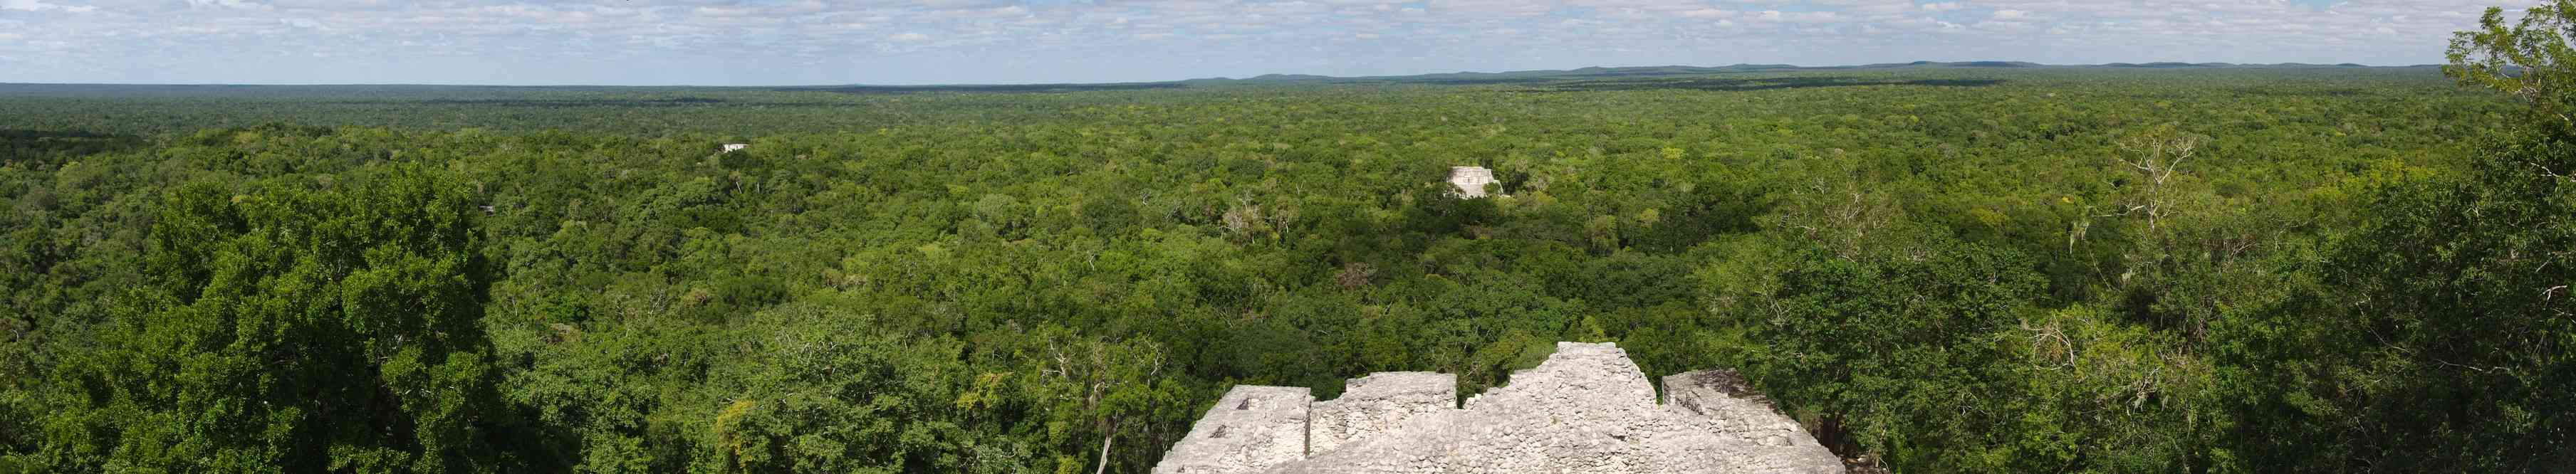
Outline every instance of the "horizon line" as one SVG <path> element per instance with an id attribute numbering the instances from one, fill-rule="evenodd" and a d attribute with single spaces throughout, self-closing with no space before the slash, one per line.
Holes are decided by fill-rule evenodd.
<path id="1" fill-rule="evenodd" d="M 1707 69 L 1750 66 L 1796 69 L 1839 69 L 1992 63 L 2026 64 L 2030 67 L 2107 67 L 2117 65 L 2183 65 L 2187 67 L 2275 66 L 2355 67 L 2372 68 L 2418 68 L 2443 66 L 2435 63 L 2383 65 L 2350 62 L 2332 63 L 2304 63 L 2300 62 L 2252 63 L 2168 61 L 2112 62 L 2081 64 L 2054 64 L 2012 60 L 1977 60 L 1939 61 L 1919 61 L 1807 66 L 1787 63 L 1738 63 L 1712 66 L 1675 64 L 1613 66 L 1596 65 L 1565 69 L 1523 69 L 1519 70 L 1426 72 L 1422 73 L 1342 76 L 1300 73 L 1268 73 L 1240 78 L 1221 76 L 1142 81 L 1074 82 L 903 83 L 899 84 L 846 83 L 818 84 L 705 85 L 683 84 L 620 85 L 616 84 L 574 83 L 541 84 L 364 82 L 338 83 L 166 83 L 144 82 L 22 82 L 0 81 L 0 86 L 37 85 L 198 86 L 302 87 L 359 86 L 497 87 L 508 88 L 577 87 L 600 88 L 812 88 L 835 87 L 997 87 L 1020 86 L 1084 86 L 1181 83 L 1196 81 L 1242 81 L 1277 76 L 1332 79 L 1398 78 L 1443 75 L 1490 75 L 1576 71 L 1590 69 L 1701 68 Z M 2010 69 L 2010 67 L 1962 66 L 1972 68 Z"/>

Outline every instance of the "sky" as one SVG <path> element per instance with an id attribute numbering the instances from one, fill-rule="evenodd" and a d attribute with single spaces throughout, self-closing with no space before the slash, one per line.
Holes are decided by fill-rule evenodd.
<path id="1" fill-rule="evenodd" d="M 558 0 L 0 0 L 0 82 L 313 84 L 726 85 L 1038 83 L 1153 81 L 1282 73 L 1351 76 L 1618 66 L 1762 64 L 1835 65 L 1917 61 L 2013 60 L 2058 64 L 2167 61 L 2262 63 L 2289 62 L 2394 65 L 2440 63 L 2451 32 L 2471 27 L 2488 5 L 2519 11 L 2541 0 L 1030 0 Z"/>

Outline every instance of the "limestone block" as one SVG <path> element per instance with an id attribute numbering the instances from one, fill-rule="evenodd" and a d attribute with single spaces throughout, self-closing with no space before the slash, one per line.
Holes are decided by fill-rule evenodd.
<path id="1" fill-rule="evenodd" d="M 1690 372 L 1665 378 L 1671 404 L 1660 404 L 1647 376 L 1614 344 L 1559 343 L 1557 351 L 1536 368 L 1515 372 L 1508 383 L 1469 400 L 1463 409 L 1446 409 L 1445 400 L 1454 399 L 1455 377 L 1426 373 L 1381 373 L 1351 381 L 1343 398 L 1316 404 L 1310 439 L 1317 440 L 1302 460 L 1271 455 L 1258 462 L 1232 460 L 1256 456 L 1218 456 L 1205 453 L 1272 452 L 1208 439 L 1207 426 L 1240 424 L 1220 416 L 1239 394 L 1232 393 L 1178 445 L 1157 472 L 1366 473 L 1772 473 L 1844 473 L 1842 462 L 1794 423 L 1754 397 L 1730 371 Z M 1437 398 L 1443 404 L 1416 412 L 1403 407 L 1421 407 Z"/>
<path id="2" fill-rule="evenodd" d="M 1482 405 L 1502 403 L 1526 405 L 1515 408 L 1538 409 L 1560 405 L 1579 410 L 1588 410 L 1594 407 L 1651 407 L 1657 404 L 1655 390 L 1642 371 L 1613 343 L 1592 344 L 1571 342 L 1558 342 L 1556 351 L 1537 367 L 1514 372 L 1505 386 L 1495 388 L 1468 401 L 1465 408 L 1473 410 Z"/>
<path id="3" fill-rule="evenodd" d="M 1747 443 L 1760 447 L 1748 449 L 1734 462 L 1766 472 L 1843 472 L 1840 460 L 1791 418 L 1777 412 L 1775 408 L 1752 392 L 1747 381 L 1734 371 L 1721 369 L 1687 372 L 1664 377 L 1664 386 L 1670 411 L 1701 417 L 1713 423 L 1711 430 L 1740 443 Z"/>
<path id="4" fill-rule="evenodd" d="M 1157 474 L 1223 474 L 1257 472 L 1272 466 L 1305 458 L 1310 410 L 1313 399 L 1310 389 L 1302 387 L 1236 386 L 1228 391 L 1167 454 L 1152 471 Z"/>
<path id="5" fill-rule="evenodd" d="M 1315 403 L 1309 442 L 1309 452 L 1325 452 L 1350 442 L 1361 441 L 1404 425 L 1420 416 L 1456 409 L 1456 377 L 1451 374 L 1428 372 L 1383 372 L 1349 380 L 1342 395 L 1336 399 Z"/>

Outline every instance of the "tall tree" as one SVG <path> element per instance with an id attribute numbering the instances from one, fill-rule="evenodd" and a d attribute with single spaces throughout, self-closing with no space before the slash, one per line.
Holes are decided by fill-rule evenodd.
<path id="1" fill-rule="evenodd" d="M 2445 72 L 2465 84 L 2496 89 L 2527 102 L 2528 118 L 2484 145 L 2465 176 L 2404 182 L 2382 190 L 2363 207 L 2371 211 L 2361 229 L 2340 239 L 2323 266 L 2323 286 L 2305 297 L 2239 323 L 2227 353 L 2235 380 L 2246 385 L 2239 437 L 2253 467 L 2391 471 L 2551 471 L 2576 462 L 2576 381 L 2576 250 L 2576 141 L 2568 116 L 2576 89 L 2576 51 L 2567 43 L 2576 28 L 2576 0 L 2552 0 L 2507 26 L 2500 9 L 2487 10 L 2480 29 L 2457 34 Z"/>
<path id="2" fill-rule="evenodd" d="M 2456 33 L 2447 52 L 2449 63 L 2443 67 L 2444 73 L 2464 84 L 2488 88 L 2509 94 L 2530 104 L 2530 111 L 2557 126 L 2576 126 L 2576 117 L 2571 117 L 2571 106 L 2576 106 L 2576 48 L 2568 42 L 2576 37 L 2576 4 L 2563 0 L 2553 1 L 2528 9 L 2520 19 L 2508 26 L 2502 8 L 2490 7 L 2484 12 L 2478 29 Z"/>

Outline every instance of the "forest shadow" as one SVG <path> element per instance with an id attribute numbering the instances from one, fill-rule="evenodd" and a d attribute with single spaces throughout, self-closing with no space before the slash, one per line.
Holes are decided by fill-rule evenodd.
<path id="1" fill-rule="evenodd" d="M 962 85 L 882 86 L 835 86 L 782 88 L 773 90 L 788 91 L 818 91 L 851 94 L 885 94 L 955 92 L 1051 93 L 1097 91 L 1172 89 L 1187 87 L 1183 82 L 1142 82 L 1138 83 L 1061 84 L 1018 84 Z"/>
<path id="2" fill-rule="evenodd" d="M 1621 90 L 1666 90 L 1745 91 L 1829 87 L 1880 86 L 1894 85 L 1905 86 L 1978 87 L 1997 85 L 2007 81 L 1999 79 L 1937 79 L 1877 80 L 1848 77 L 1827 76 L 1820 77 L 1726 78 L 1701 78 L 1670 80 L 1584 81 L 1557 84 L 1550 86 L 1549 92 L 1608 91 Z"/>
<path id="3" fill-rule="evenodd" d="M 50 157 L 63 157 L 80 156 L 117 151 L 142 145 L 145 141 L 135 135 L 108 134 L 83 131 L 59 131 L 8 129 L 0 129 L 0 161 L 12 161 Z"/>
<path id="4" fill-rule="evenodd" d="M 1439 85 L 1482 85 L 1542 83 L 1562 81 L 1564 78 L 1548 77 L 1522 77 L 1518 78 L 1471 78 L 1423 80 L 1418 82 Z M 1397 81 L 1385 81 L 1389 83 L 1394 83 Z"/>
<path id="5" fill-rule="evenodd" d="M 589 98 L 581 99 L 470 99 L 362 100 L 327 101 L 326 103 L 345 105 L 457 105 L 515 107 L 665 107 L 722 104 L 732 101 L 724 99 L 696 97 L 680 97 L 680 98 L 646 99 Z"/>
<path id="6" fill-rule="evenodd" d="M 435 99 L 422 101 L 418 103 L 450 105 L 490 105 L 513 106 L 543 105 L 556 106 L 562 105 L 581 106 L 665 106 L 718 104 L 730 101 L 723 99 L 696 97 L 681 97 L 661 99 Z"/>
<path id="7" fill-rule="evenodd" d="M 2358 88 L 2317 88 L 2267 87 L 2250 87 L 2230 89 L 2233 93 L 2250 96 L 2269 97 L 2348 97 L 2362 95 L 2367 92 Z"/>

